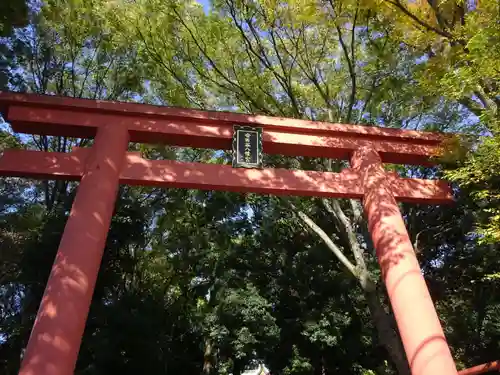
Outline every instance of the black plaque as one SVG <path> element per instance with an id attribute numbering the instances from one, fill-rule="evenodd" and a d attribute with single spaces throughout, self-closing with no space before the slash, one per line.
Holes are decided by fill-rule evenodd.
<path id="1" fill-rule="evenodd" d="M 258 128 L 243 126 L 234 125 L 233 142 L 233 152 L 232 165 L 236 168 L 262 168 L 262 128 Z"/>

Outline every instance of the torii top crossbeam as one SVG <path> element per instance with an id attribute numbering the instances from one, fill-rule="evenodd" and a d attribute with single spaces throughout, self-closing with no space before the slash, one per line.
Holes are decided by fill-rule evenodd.
<path id="1" fill-rule="evenodd" d="M 396 174 L 386 172 L 382 163 L 427 165 L 438 152 L 445 137 L 441 134 L 319 122 L 231 113 L 212 112 L 138 104 L 78 99 L 0 92 L 0 109 L 15 131 L 37 134 L 78 137 L 95 137 L 92 147 L 64 153 L 17 150 L 6 150 L 0 160 L 0 176 L 21 176 L 46 179 L 66 179 L 81 180 L 21 366 L 20 375 L 72 375 L 74 369 L 115 203 L 118 183 L 265 193 L 362 199 L 371 235 L 411 371 L 413 375 L 456 375 L 457 371 L 423 277 L 396 200 L 414 202 L 449 203 L 452 199 L 450 188 L 443 181 L 399 178 Z M 249 125 L 263 128 L 263 152 L 271 154 L 349 159 L 352 166 L 339 173 L 274 169 L 236 169 L 232 166 L 144 159 L 137 153 L 127 152 L 129 141 L 136 142 L 219 149 L 231 149 L 233 125 Z"/>
<path id="2" fill-rule="evenodd" d="M 130 131 L 130 142 L 151 143 L 162 143 L 171 145 L 218 149 L 230 149 L 234 123 L 263 127 L 264 131 L 263 140 L 266 153 L 299 156 L 305 156 L 348 159 L 353 151 L 367 145 L 375 148 L 379 153 L 383 162 L 402 164 L 426 164 L 444 139 L 442 134 L 407 130 L 329 123 L 254 115 L 166 107 L 132 103 L 89 100 L 50 96 L 8 93 L 0 93 L 0 111 L 5 112 L 15 131 L 28 133 L 86 138 L 93 137 L 98 126 L 112 121 L 115 126 L 124 126 Z"/>

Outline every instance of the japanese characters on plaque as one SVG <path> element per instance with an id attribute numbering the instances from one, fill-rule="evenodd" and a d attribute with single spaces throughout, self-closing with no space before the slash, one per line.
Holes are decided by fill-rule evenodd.
<path id="1" fill-rule="evenodd" d="M 262 128 L 258 128 L 234 125 L 233 142 L 233 152 L 232 165 L 236 168 L 262 168 Z"/>

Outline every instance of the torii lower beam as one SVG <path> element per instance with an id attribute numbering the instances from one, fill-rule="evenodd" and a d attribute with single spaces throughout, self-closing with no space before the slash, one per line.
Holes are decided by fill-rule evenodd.
<path id="1" fill-rule="evenodd" d="M 74 154 L 32 153 L 25 151 L 7 151 L 0 161 L 0 174 L 44 178 L 81 179 L 75 199 L 47 285 L 20 370 L 20 375 L 72 375 L 74 368 L 113 210 L 119 183 L 218 189 L 283 194 L 362 198 L 369 225 L 384 279 L 412 373 L 416 375 L 456 375 L 457 371 L 395 199 L 417 202 L 443 203 L 451 200 L 450 190 L 440 182 L 399 178 L 383 169 L 383 162 L 407 164 L 432 164 L 430 157 L 438 152 L 444 137 L 439 134 L 256 116 L 229 113 L 207 112 L 126 103 L 106 102 L 22 94 L 0 93 L 0 107 L 15 131 L 52 135 L 96 138 L 91 150 L 78 150 Z M 230 148 L 233 124 L 249 124 L 263 127 L 265 153 L 351 159 L 352 168 L 338 174 L 300 171 L 272 170 L 234 170 L 226 166 L 186 164 L 164 161 L 148 161 L 126 152 L 128 141 L 224 149 Z"/>
<path id="2" fill-rule="evenodd" d="M 320 197 L 362 199 L 365 193 L 361 184 L 362 176 L 359 172 L 352 169 L 345 169 L 340 173 L 279 169 L 236 169 L 226 165 L 180 162 L 169 160 L 148 160 L 141 157 L 139 152 L 127 152 L 124 165 L 119 177 L 119 183 L 130 185 L 155 186 L 167 188 L 183 188 L 297 196 L 315 196 Z M 80 181 L 84 173 L 86 161 L 92 149 L 75 149 L 70 153 L 45 152 L 22 150 L 6 150 L 0 161 L 0 176 L 24 177 L 49 180 L 56 179 Z M 420 203 L 448 204 L 453 201 L 450 187 L 444 181 L 409 178 L 400 178 L 395 173 L 386 175 L 390 182 L 394 196 L 399 202 Z"/>

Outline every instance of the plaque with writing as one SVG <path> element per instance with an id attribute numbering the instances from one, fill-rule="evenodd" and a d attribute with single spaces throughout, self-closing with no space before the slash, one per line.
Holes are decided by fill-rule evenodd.
<path id="1" fill-rule="evenodd" d="M 243 126 L 234 125 L 233 142 L 233 151 L 232 166 L 238 168 L 262 168 L 262 128 L 258 128 Z"/>

